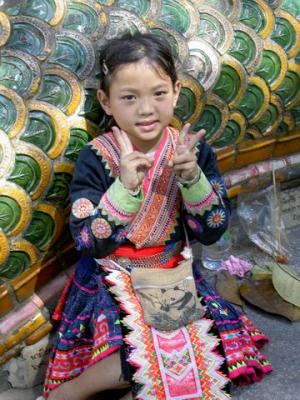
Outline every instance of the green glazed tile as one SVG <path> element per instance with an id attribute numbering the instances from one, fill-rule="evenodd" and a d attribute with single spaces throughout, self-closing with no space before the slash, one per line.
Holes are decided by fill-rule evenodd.
<path id="1" fill-rule="evenodd" d="M 45 249 L 50 242 L 52 238 L 54 233 L 55 225 L 54 221 L 51 216 L 43 212 L 39 211 L 34 211 L 33 214 L 32 219 L 29 225 L 25 231 L 23 236 L 27 240 L 36 246 L 40 250 Z"/>
<path id="2" fill-rule="evenodd" d="M 226 103 L 230 103 L 237 95 L 241 85 L 240 78 L 238 74 L 231 66 L 227 65 L 221 65 L 221 73 L 219 78 L 213 90 L 213 92 L 223 99 Z"/>
<path id="3" fill-rule="evenodd" d="M 254 125 L 254 126 L 258 128 L 262 134 L 264 134 L 268 133 L 268 129 L 270 129 L 275 122 L 279 119 L 279 111 L 275 105 L 271 104 L 270 104 L 267 110 L 262 116 Z"/>
<path id="4" fill-rule="evenodd" d="M 28 267 L 30 263 L 30 259 L 28 255 L 24 252 L 18 251 L 11 251 L 5 264 L 1 265 L 0 266 L 0 277 L 10 279 L 12 279 L 19 275 Z"/>
<path id="5" fill-rule="evenodd" d="M 22 140 L 29 142 L 34 144 L 45 152 L 47 152 L 52 146 L 54 142 L 55 136 L 56 135 L 53 123 L 50 118 L 46 113 L 39 111 L 30 111 L 29 114 L 29 121 L 25 131 L 21 137 Z"/>
<path id="6" fill-rule="evenodd" d="M 296 33 L 293 27 L 289 21 L 287 19 L 283 18 L 277 16 L 275 26 L 272 33 L 271 38 L 272 39 L 277 43 L 287 52 L 295 45 L 296 39 Z"/>
<path id="7" fill-rule="evenodd" d="M 239 21 L 248 26 L 254 30 L 258 33 L 262 31 L 265 28 L 266 24 L 265 18 L 263 13 L 258 4 L 252 0 L 242 1 L 242 7 L 241 14 L 239 18 Z"/>
<path id="8" fill-rule="evenodd" d="M 51 74 L 44 74 L 42 80 L 41 84 L 41 88 L 37 99 L 42 101 L 47 102 L 58 107 L 61 111 L 65 112 L 71 100 L 72 94 L 72 90 L 70 86 L 66 80 L 59 76 Z"/>
<path id="9" fill-rule="evenodd" d="M 14 104 L 11 100 L 4 96 L 0 94 L 0 127 L 4 132 L 8 134 L 10 129 L 15 123 L 15 122 L 17 115 L 17 111 Z"/>
<path id="10" fill-rule="evenodd" d="M 11 174 L 7 179 L 17 184 L 23 188 L 28 193 L 32 192 L 36 188 L 39 183 L 41 176 L 41 171 L 39 165 L 32 157 L 25 155 L 21 154 L 17 154 L 15 160 L 15 167 Z"/>
<path id="11" fill-rule="evenodd" d="M 79 111 L 78 115 L 84 117 L 93 122 L 97 124 L 99 124 L 102 119 L 104 115 L 104 112 L 101 107 L 97 98 L 97 92 L 95 89 L 91 89 L 87 88 L 84 92 L 85 92 L 85 99 L 83 109 Z"/>
<path id="12" fill-rule="evenodd" d="M 186 87 L 182 87 L 176 108 L 175 113 L 175 114 L 181 121 L 185 123 L 186 122 L 191 118 L 195 111 L 195 105 L 196 101 L 194 93 L 190 89 Z"/>
<path id="13" fill-rule="evenodd" d="M 56 44 L 55 49 L 49 58 L 49 62 L 59 65 L 69 70 L 77 75 L 79 79 L 84 79 L 89 76 L 93 69 L 95 61 L 95 56 L 93 46 L 87 37 L 76 32 L 68 31 L 61 31 L 61 33 L 56 35 Z"/>
<path id="14" fill-rule="evenodd" d="M 261 62 L 256 72 L 256 75 L 258 75 L 262 78 L 270 85 L 277 79 L 280 73 L 281 67 L 281 61 L 279 57 L 275 52 L 267 50 L 263 50 L 263 53 Z"/>
<path id="15" fill-rule="evenodd" d="M 142 17 L 146 15 L 149 11 L 150 7 L 150 1 L 148 0 L 130 0 L 132 1 L 124 0 L 116 0 L 115 4 L 114 5 L 126 10 L 134 13 L 140 17 Z"/>
<path id="16" fill-rule="evenodd" d="M 40 21 L 30 17 L 19 16 L 11 18 L 12 28 L 12 33 L 8 43 L 7 47 L 12 49 L 22 51 L 27 53 L 42 60 L 46 58 L 52 50 L 55 40 L 55 36 L 54 31 L 50 29 L 49 25 L 42 21 Z"/>
<path id="17" fill-rule="evenodd" d="M 21 209 L 18 203 L 12 198 L 4 195 L 0 195 L 0 229 L 1 227 L 5 234 L 6 233 L 10 232 L 17 224 L 20 219 L 21 213 Z"/>
<path id="18" fill-rule="evenodd" d="M 288 107 L 289 105 L 297 95 L 299 95 L 300 82 L 300 78 L 298 74 L 296 72 L 289 70 L 286 75 L 281 85 L 277 88 L 275 92 L 281 99 L 284 104 L 285 107 Z"/>
<path id="19" fill-rule="evenodd" d="M 183 34 L 189 30 L 191 22 L 190 16 L 187 10 L 184 6 L 180 1 L 172 0 L 163 0 L 160 13 L 157 18 L 160 22 L 164 22 L 174 28 L 179 32 Z"/>
<path id="20" fill-rule="evenodd" d="M 291 111 L 291 113 L 295 121 L 295 123 L 298 127 L 300 124 L 300 104 L 298 104 L 298 105 L 294 107 Z"/>
<path id="21" fill-rule="evenodd" d="M 15 16 L 19 14 L 22 5 L 20 1 L 21 0 L 3 0 L 1 3 L 1 10 L 3 10 L 7 15 L 11 16 Z"/>
<path id="22" fill-rule="evenodd" d="M 54 0 L 27 0 L 24 5 L 22 9 L 22 14 L 28 16 L 35 17 L 45 21 L 48 22 L 54 17 L 55 11 L 56 6 Z"/>
<path id="23" fill-rule="evenodd" d="M 237 108 L 240 111 L 245 115 L 247 119 L 252 119 L 257 113 L 260 109 L 264 102 L 264 95 L 262 91 L 258 86 L 249 84 L 247 88 L 246 93 Z"/>
<path id="24" fill-rule="evenodd" d="M 67 13 L 64 19 L 63 28 L 76 31 L 82 34 L 87 35 L 93 35 L 97 31 L 99 22 L 97 12 L 91 7 L 84 3 L 76 2 L 70 2 L 67 9 Z"/>
<path id="25" fill-rule="evenodd" d="M 255 59 L 256 53 L 256 46 L 254 40 L 250 36 L 250 35 L 245 32 L 240 30 L 236 30 L 234 36 L 234 40 L 230 49 L 229 54 L 233 56 L 245 66 L 251 63 Z"/>
<path id="26" fill-rule="evenodd" d="M 71 128 L 71 133 L 69 143 L 65 153 L 64 156 L 69 159 L 73 161 L 76 161 L 81 150 L 91 139 L 91 135 L 86 131 L 81 129 L 77 129 L 73 128 L 72 130 Z"/>
<path id="27" fill-rule="evenodd" d="M 288 12 L 292 15 L 299 20 L 300 18 L 300 4 L 299 0 L 284 0 L 281 6 L 282 9 Z"/>
<path id="28" fill-rule="evenodd" d="M 16 91 L 19 95 L 24 96 L 36 91 L 38 82 L 40 78 L 40 70 L 39 66 L 37 62 L 34 58 L 17 51 L 4 49 L 1 54 L 0 73 L 0 83 L 5 86 Z"/>
<path id="29" fill-rule="evenodd" d="M 205 140 L 208 140 L 212 138 L 215 133 L 216 133 L 220 126 L 222 121 L 222 116 L 220 110 L 216 107 L 212 105 L 206 105 L 199 119 L 195 124 L 193 127 L 194 132 L 195 131 L 199 131 L 201 129 L 206 129 Z"/>
<path id="30" fill-rule="evenodd" d="M 52 179 L 52 183 L 45 197 L 46 200 L 55 204 L 59 206 L 64 207 L 67 205 L 69 198 L 69 187 L 72 177 L 70 174 L 66 173 L 55 173 Z"/>
<path id="31" fill-rule="evenodd" d="M 215 141 L 214 140 L 213 146 L 217 148 L 223 147 L 231 145 L 235 143 L 239 137 L 241 132 L 241 129 L 239 125 L 236 121 L 230 120 L 229 120 L 227 124 L 221 137 Z"/>

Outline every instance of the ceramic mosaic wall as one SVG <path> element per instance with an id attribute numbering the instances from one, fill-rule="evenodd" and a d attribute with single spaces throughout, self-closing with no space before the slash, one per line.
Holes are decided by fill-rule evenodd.
<path id="1" fill-rule="evenodd" d="M 179 127 L 181 122 L 190 121 L 195 129 L 206 128 L 206 139 L 217 149 L 237 144 L 248 138 L 254 140 L 281 135 L 289 135 L 300 122 L 300 51 L 300 0 L 271 1 L 253 0 L 98 0 L 0 0 L 0 6 L 0 278 L 4 282 L 16 278 L 48 252 L 62 235 L 68 210 L 68 188 L 76 159 L 81 148 L 94 136 L 98 134 L 102 114 L 95 100 L 95 89 L 97 85 L 97 51 L 103 42 L 126 30 L 144 32 L 149 31 L 167 37 L 177 58 L 183 86 L 174 124 Z"/>

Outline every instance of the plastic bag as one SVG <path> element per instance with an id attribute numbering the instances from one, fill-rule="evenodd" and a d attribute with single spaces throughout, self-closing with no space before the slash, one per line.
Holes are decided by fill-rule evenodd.
<path id="1" fill-rule="evenodd" d="M 237 213 L 242 226 L 251 241 L 256 244 L 259 248 L 272 257 L 278 262 L 287 263 L 290 256 L 290 251 L 283 221 L 281 217 L 280 196 L 280 191 L 273 185 L 257 192 L 245 193 L 238 196 L 237 204 Z"/>

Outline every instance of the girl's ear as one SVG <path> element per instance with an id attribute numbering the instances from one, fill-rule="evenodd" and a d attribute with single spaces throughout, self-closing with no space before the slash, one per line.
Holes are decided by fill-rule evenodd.
<path id="1" fill-rule="evenodd" d="M 178 79 L 175 83 L 174 88 L 174 92 L 173 107 L 175 107 L 177 103 L 179 97 L 180 91 L 182 86 L 180 81 Z"/>
<path id="2" fill-rule="evenodd" d="M 99 102 L 107 115 L 112 115 L 109 98 L 108 97 L 105 92 L 101 89 L 98 89 L 97 92 L 97 97 Z"/>

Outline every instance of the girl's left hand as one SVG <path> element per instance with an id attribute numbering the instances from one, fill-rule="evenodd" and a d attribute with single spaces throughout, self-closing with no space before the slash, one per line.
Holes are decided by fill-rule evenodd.
<path id="1" fill-rule="evenodd" d="M 190 124 L 186 123 L 180 133 L 173 160 L 169 161 L 169 167 L 173 168 L 174 171 L 178 177 L 185 181 L 192 181 L 195 177 L 198 171 L 198 167 L 196 153 L 196 147 L 200 139 L 205 135 L 206 131 L 203 129 L 193 134 L 188 134 L 190 128 Z"/>

